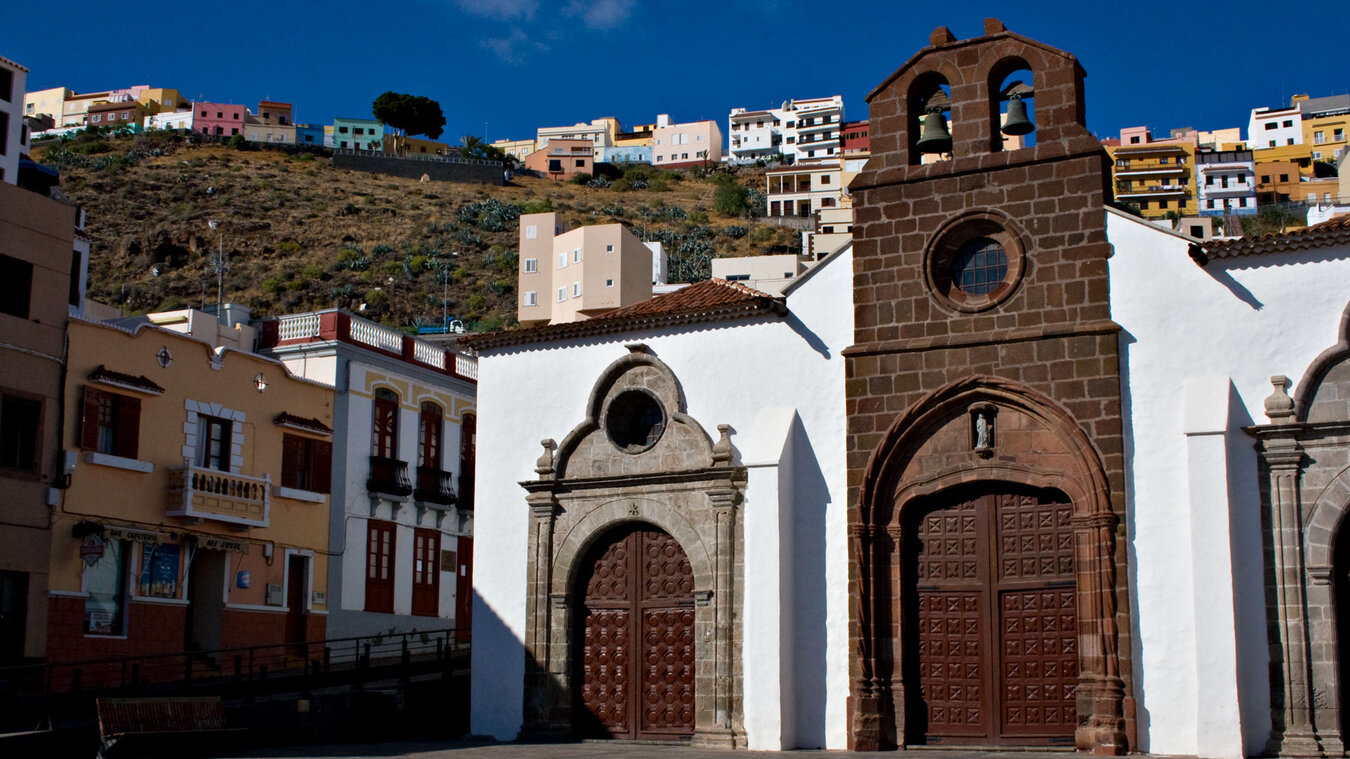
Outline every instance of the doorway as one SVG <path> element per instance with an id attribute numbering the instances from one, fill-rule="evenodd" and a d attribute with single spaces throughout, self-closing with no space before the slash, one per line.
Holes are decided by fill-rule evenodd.
<path id="1" fill-rule="evenodd" d="M 309 561 L 306 556 L 291 554 L 287 560 L 287 610 L 284 635 L 286 643 L 291 644 L 297 654 L 303 656 L 306 651 L 307 630 L 308 570 Z"/>
<path id="2" fill-rule="evenodd" d="M 617 528 L 599 539 L 583 559 L 576 587 L 582 603 L 575 616 L 579 628 L 573 639 L 578 647 L 574 723 L 581 734 L 626 739 L 674 739 L 692 736 L 695 726 L 694 699 L 694 625 L 693 572 L 685 552 L 671 535 L 644 523 Z"/>
<path id="3" fill-rule="evenodd" d="M 935 494 L 908 510 L 904 531 L 906 585 L 902 593 L 905 677 L 911 708 L 906 716 L 907 742 L 934 745 L 1072 745 L 1077 722 L 1078 640 L 1072 506 L 1064 493 L 994 483 Z"/>
<path id="4" fill-rule="evenodd" d="M 185 651 L 214 651 L 221 648 L 225 592 L 225 579 L 228 555 L 225 551 L 197 549 L 190 554 L 187 591 L 188 603 L 185 630 Z"/>
<path id="5" fill-rule="evenodd" d="M 8 571 L 0 571 L 0 666 L 14 665 L 22 662 L 24 658 L 25 634 L 27 615 L 28 573 Z"/>

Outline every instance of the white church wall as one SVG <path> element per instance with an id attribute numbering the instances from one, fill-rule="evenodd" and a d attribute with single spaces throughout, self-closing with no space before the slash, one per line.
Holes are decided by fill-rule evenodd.
<path id="1" fill-rule="evenodd" d="M 848 610 L 842 349 L 852 341 L 851 257 L 845 252 L 820 267 L 788 293 L 789 317 L 633 333 L 541 347 L 530 345 L 484 352 L 479 361 L 477 507 L 475 527 L 475 595 L 471 731 L 504 739 L 516 738 L 522 719 L 528 511 L 519 482 L 537 477 L 533 470 L 542 437 L 561 441 L 584 417 L 587 399 L 602 370 L 628 353 L 625 343 L 642 342 L 671 369 L 681 383 L 689 414 L 715 437 L 718 423 L 733 426 L 732 443 L 743 458 L 746 444 L 779 434 L 777 415 L 759 416 L 763 408 L 795 409 L 798 419 L 785 443 L 791 447 L 790 488 L 767 466 L 746 490 L 747 528 L 754 508 L 754 547 L 747 545 L 744 599 L 761 619 L 775 616 L 759 600 L 777 597 L 792 607 L 775 613 L 791 630 L 760 631 L 744 620 L 745 715 L 752 747 L 769 747 L 788 739 L 804 747 L 845 748 Z M 785 551 L 783 527 L 759 508 L 767 501 L 781 502 L 784 489 L 791 491 L 792 533 Z M 785 699 L 750 684 L 750 672 L 763 672 L 794 689 Z M 780 566 L 758 567 L 749 561 L 753 549 L 763 556 L 779 553 Z M 771 731 L 775 717 L 780 723 L 777 736 Z M 774 634 L 777 646 L 760 638 Z M 793 650 L 778 651 L 789 640 Z"/>
<path id="2" fill-rule="evenodd" d="M 1270 375 L 1285 374 L 1297 381 L 1317 354 L 1334 343 L 1347 296 L 1343 283 L 1350 281 L 1350 255 L 1300 252 L 1216 259 L 1201 267 L 1188 257 L 1190 241 L 1110 210 L 1107 231 L 1114 250 L 1110 263 L 1112 317 L 1121 327 L 1121 366 L 1125 424 L 1132 603 L 1134 607 L 1134 670 L 1141 750 L 1154 753 L 1230 757 L 1261 753 L 1270 729 L 1268 666 L 1259 526 L 1258 479 L 1252 441 L 1238 431 L 1242 425 L 1265 421 L 1261 402 L 1271 392 Z M 1202 401 L 1181 391 L 1188 380 L 1202 378 L 1209 392 L 1234 395 L 1227 405 L 1222 459 L 1212 447 L 1220 439 L 1188 441 L 1184 424 L 1188 396 L 1193 407 Z M 1233 542 L 1229 566 L 1209 571 L 1194 564 L 1218 539 Z M 1231 611 L 1200 614 L 1195 603 L 1218 594 L 1231 597 Z M 1200 491 L 1214 499 L 1207 514 L 1194 514 Z"/>

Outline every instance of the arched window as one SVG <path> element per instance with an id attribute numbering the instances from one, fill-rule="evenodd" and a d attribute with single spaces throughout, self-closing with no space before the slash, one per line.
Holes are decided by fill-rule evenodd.
<path id="1" fill-rule="evenodd" d="M 954 131 L 959 127 L 951 123 L 952 107 L 950 84 L 944 76 L 935 72 L 930 72 L 917 77 L 911 87 L 908 99 L 909 127 L 909 162 L 913 165 L 951 159 Z"/>
<path id="2" fill-rule="evenodd" d="M 384 388 L 376 390 L 373 407 L 372 446 L 372 456 L 385 459 L 396 459 L 398 455 L 397 449 L 399 398 L 395 392 Z"/>
<path id="3" fill-rule="evenodd" d="M 1019 58 L 1009 58 L 1000 61 L 991 68 L 989 77 L 991 128 L 991 152 L 997 152 L 1033 146 L 1036 142 L 1036 125 L 1034 121 L 1034 84 L 1033 73 L 1027 63 Z"/>
<path id="4" fill-rule="evenodd" d="M 418 455 L 418 466 L 440 470 L 442 461 L 443 441 L 443 410 L 439 405 L 431 401 L 424 401 L 421 405 L 419 414 Z"/>

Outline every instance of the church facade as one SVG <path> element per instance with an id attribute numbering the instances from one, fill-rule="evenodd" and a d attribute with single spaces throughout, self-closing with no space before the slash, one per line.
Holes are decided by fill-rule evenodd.
<path id="1" fill-rule="evenodd" d="M 1342 756 L 1342 643 L 1350 640 L 1350 531 L 1340 530 L 1350 483 L 1350 224 L 1334 222 L 1256 240 L 1193 241 L 1113 208 L 1108 157 L 1084 124 L 1084 71 L 1072 55 L 1010 32 L 990 18 L 982 36 L 960 41 L 944 28 L 870 95 L 873 156 L 854 184 L 855 240 L 776 298 L 714 280 L 581 322 L 469 338 L 481 356 L 472 731 L 497 736 L 668 738 L 724 747 L 886 750 L 911 746 L 1061 746 L 1101 754 Z M 1004 149 L 1005 130 L 1022 136 L 1022 147 Z"/>

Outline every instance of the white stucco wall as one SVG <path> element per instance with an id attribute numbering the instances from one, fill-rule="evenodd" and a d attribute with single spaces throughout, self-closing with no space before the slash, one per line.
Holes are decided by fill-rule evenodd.
<path id="1" fill-rule="evenodd" d="M 1271 392 L 1270 375 L 1285 374 L 1297 383 L 1315 357 L 1333 344 L 1350 292 L 1350 251 L 1306 251 L 1212 260 L 1202 268 L 1188 257 L 1189 241 L 1133 218 L 1107 211 L 1108 234 L 1113 250 L 1110 266 L 1112 318 L 1122 327 L 1121 348 L 1131 599 L 1134 609 L 1134 671 L 1141 751 L 1226 758 L 1261 753 L 1270 729 L 1268 672 L 1257 470 L 1253 442 L 1240 427 L 1266 421 L 1261 403 Z"/>
<path id="2" fill-rule="evenodd" d="M 528 511 L 519 482 L 532 478 L 541 438 L 560 440 L 582 420 L 593 384 L 606 367 L 626 354 L 625 343 L 642 342 L 674 372 L 684 391 L 688 413 L 715 437 L 716 424 L 730 424 L 741 463 L 756 463 L 746 492 L 745 705 L 748 738 L 752 748 L 845 746 L 847 681 L 847 559 L 845 505 L 845 433 L 842 349 L 852 342 L 851 254 L 847 251 L 821 265 L 788 294 L 789 317 L 632 333 L 598 339 L 485 352 L 479 359 L 479 415 L 472 666 L 472 732 L 510 740 L 518 734 L 522 716 Z M 788 695 L 751 678 L 751 673 L 790 686 Z M 791 529 L 782 526 L 777 507 L 790 502 Z M 776 553 L 779 566 L 766 568 L 750 561 L 771 561 Z M 767 632 L 751 624 L 778 625 Z"/>

